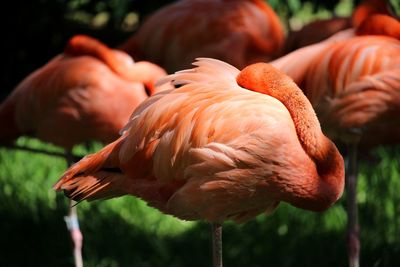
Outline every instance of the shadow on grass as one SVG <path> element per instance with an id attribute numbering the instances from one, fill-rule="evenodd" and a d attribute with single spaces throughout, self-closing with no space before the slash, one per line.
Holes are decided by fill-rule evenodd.
<path id="1" fill-rule="evenodd" d="M 309 225 L 305 225 L 294 216 L 290 216 L 284 221 L 285 214 L 295 209 L 285 205 L 282 212 L 278 211 L 270 217 L 261 216 L 243 225 L 228 223 L 224 224 L 224 262 L 226 266 L 346 266 L 346 256 L 344 231 L 327 231 L 317 225 L 322 221 L 320 214 L 311 214 L 312 220 Z M 97 211 L 98 205 L 94 204 L 85 215 L 86 220 L 82 221 L 82 229 L 85 235 L 83 252 L 86 266 L 114 267 L 121 266 L 192 266 L 211 266 L 210 235 L 208 223 L 199 223 L 182 234 L 174 236 L 157 236 L 153 233 L 147 233 L 124 221 L 120 216 L 113 212 L 100 216 Z M 0 266 L 73 266 L 69 236 L 62 219 L 66 209 L 51 210 L 46 207 L 38 207 L 36 216 L 30 216 L 28 211 L 1 211 L 2 218 L 0 222 L 1 248 Z M 363 266 L 395 266 L 400 260 L 399 246 L 381 245 L 377 247 L 371 247 L 367 244 L 363 244 L 362 259 Z"/>

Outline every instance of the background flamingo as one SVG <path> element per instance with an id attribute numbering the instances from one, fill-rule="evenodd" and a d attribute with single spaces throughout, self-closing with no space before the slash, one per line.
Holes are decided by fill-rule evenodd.
<path id="1" fill-rule="evenodd" d="M 134 63 L 131 58 L 122 51 L 112 50 L 95 40 L 87 36 L 76 36 L 69 41 L 64 54 L 57 56 L 44 66 L 30 75 L 20 83 L 9 97 L 0 106 L 0 120 L 9 126 L 1 132 L 0 140 L 4 143 L 10 142 L 22 135 L 30 135 L 70 150 L 74 145 L 90 140 L 97 140 L 107 143 L 118 138 L 120 129 L 128 120 L 130 114 L 138 104 L 147 98 L 148 94 L 154 93 L 153 82 L 166 74 L 159 66 L 146 62 Z"/>
<path id="2" fill-rule="evenodd" d="M 367 149 L 382 144 L 400 143 L 400 121 L 398 115 L 400 111 L 400 42 L 394 38 L 383 36 L 364 36 L 334 43 L 326 42 L 298 50 L 272 63 L 275 66 L 281 69 L 294 78 L 296 82 L 303 90 L 315 108 L 324 131 L 327 135 L 335 140 L 346 143 L 349 147 L 348 186 L 348 234 L 350 266 L 359 266 L 359 246 L 356 198 L 357 172 L 357 146 Z"/>
<path id="3" fill-rule="evenodd" d="M 146 19 L 135 35 L 118 47 L 127 52 L 136 59 L 150 60 L 164 67 L 168 72 L 172 72 L 189 67 L 191 62 L 198 56 L 206 56 L 221 59 L 241 69 L 251 63 L 270 60 L 280 55 L 284 42 L 284 34 L 283 27 L 277 15 L 264 1 L 258 0 L 187 0 L 177 2 L 164 7 Z"/>
<path id="4" fill-rule="evenodd" d="M 12 93 L 0 106 L 0 122 L 4 125 L 8 125 L 0 132 L 0 143 L 5 144 L 10 144 L 20 136 L 25 135 L 33 136 L 62 147 L 66 150 L 68 165 L 72 163 L 71 150 L 74 145 L 91 140 L 97 140 L 103 142 L 110 142 L 119 137 L 119 131 L 127 121 L 133 109 L 149 95 L 155 92 L 153 81 L 165 75 L 164 71 L 156 65 L 146 62 L 134 63 L 130 57 L 122 51 L 112 50 L 96 40 L 87 36 L 79 35 L 70 39 L 63 54 L 57 56 L 41 68 L 30 75 L 19 84 Z M 81 250 L 82 242 L 82 236 L 78 226 L 76 208 L 71 208 L 67 221 L 74 244 L 75 266 L 82 266 Z"/>
<path id="5" fill-rule="evenodd" d="M 389 1 L 383 0 L 364 0 L 355 9 L 351 17 L 336 17 L 328 19 L 318 20 L 312 22 L 304 26 L 300 30 L 290 32 L 285 42 L 284 54 L 288 53 L 300 48 L 324 41 L 333 35 L 339 32 L 350 28 L 355 29 L 357 35 L 372 34 L 372 33 L 392 36 L 399 35 L 399 32 L 395 30 L 396 26 L 395 27 L 396 16 Z"/>
<path id="6" fill-rule="evenodd" d="M 97 153 L 88 156 L 70 168 L 53 188 L 65 191 L 67 196 L 77 201 L 109 198 L 129 194 L 144 199 L 151 206 L 184 220 L 205 220 L 217 225 L 226 220 L 244 222 L 263 212 L 271 213 L 281 201 L 286 201 L 297 207 L 320 212 L 335 203 L 342 193 L 344 181 L 344 161 L 333 143 L 322 134 L 319 124 L 311 105 L 295 84 L 282 73 L 265 63 L 254 64 L 241 71 L 226 63 L 211 59 L 201 59 L 195 63 L 196 68 L 171 75 L 165 80 L 184 85 L 178 89 L 165 91 L 150 98 L 136 109 L 124 131 L 123 136 Z M 220 239 L 214 250 L 214 266 L 222 266 Z M 220 227 L 216 226 L 213 233 L 220 234 Z"/>

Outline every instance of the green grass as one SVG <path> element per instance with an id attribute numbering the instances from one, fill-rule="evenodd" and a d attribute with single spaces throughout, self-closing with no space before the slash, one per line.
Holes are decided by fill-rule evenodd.
<path id="1" fill-rule="evenodd" d="M 184 222 L 163 214 L 148 206 L 142 201 L 127 196 L 117 199 L 79 204 L 78 208 L 84 239 L 84 254 L 85 266 L 115 267 L 124 266 L 210 266 L 211 258 L 209 234 L 209 226 L 203 222 Z M 24 152 L 0 149 L 0 228 L 1 242 L 0 266 L 72 266 L 69 237 L 62 219 L 66 212 L 66 199 L 60 194 L 56 194 L 51 187 L 67 167 L 63 159 Z M 282 204 L 272 216 L 261 215 L 248 223 L 240 225 L 228 222 L 224 226 L 224 260 L 226 266 L 346 266 L 345 229 L 346 225 L 345 202 L 343 198 L 325 213 L 313 213 Z M 362 248 L 362 266 L 395 266 L 400 260 L 400 205 L 400 172 L 399 167 L 400 147 L 378 148 L 373 153 L 373 162 L 365 162 L 361 164 L 358 198 L 360 213 Z M 54 150 L 57 148 L 36 141 L 20 138 L 18 144 Z M 87 153 L 85 148 L 79 147 L 73 152 L 83 154 Z M 97 144 L 93 150 L 101 148 Z"/>

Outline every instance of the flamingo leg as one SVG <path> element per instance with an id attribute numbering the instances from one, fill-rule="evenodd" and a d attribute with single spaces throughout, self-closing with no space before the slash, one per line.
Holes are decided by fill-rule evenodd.
<path id="1" fill-rule="evenodd" d="M 217 223 L 212 223 L 212 238 L 213 258 L 213 267 L 221 267 L 223 266 L 222 261 L 222 225 Z"/>
<path id="2" fill-rule="evenodd" d="M 347 240 L 349 263 L 349 267 L 359 267 L 360 246 L 359 235 L 358 213 L 356 197 L 357 189 L 358 168 L 357 163 L 357 144 L 351 144 L 348 148 L 348 163 L 346 175 L 347 204 L 348 221 L 347 228 Z"/>
<path id="3" fill-rule="evenodd" d="M 69 211 L 68 216 L 64 217 L 68 229 L 73 243 L 73 251 L 74 257 L 75 267 L 83 267 L 82 250 L 82 244 L 83 236 L 80 230 L 77 211 L 77 207 L 75 206 L 76 202 L 70 199 L 69 200 Z M 74 163 L 73 159 L 73 155 L 71 151 L 67 149 L 66 154 L 66 158 L 68 167 Z"/>

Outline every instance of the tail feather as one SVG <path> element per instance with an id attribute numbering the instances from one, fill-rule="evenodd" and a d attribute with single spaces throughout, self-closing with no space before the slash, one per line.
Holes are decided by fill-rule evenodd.
<path id="1" fill-rule="evenodd" d="M 84 200 L 88 200 L 90 201 L 100 199 L 106 199 L 120 196 L 125 193 L 119 189 L 118 185 L 119 180 L 124 179 L 122 174 L 109 173 L 101 171 L 87 176 L 76 176 L 66 181 L 61 185 L 60 189 L 62 189 L 67 197 L 79 202 Z"/>
<path id="2" fill-rule="evenodd" d="M 63 190 L 67 197 L 79 202 L 85 200 L 91 200 L 112 198 L 125 194 L 121 186 L 126 176 L 124 176 L 117 166 L 118 166 L 118 145 L 120 142 L 120 138 L 118 140 L 110 144 L 97 153 L 87 156 L 67 170 L 58 182 L 52 187 L 58 191 Z"/>

